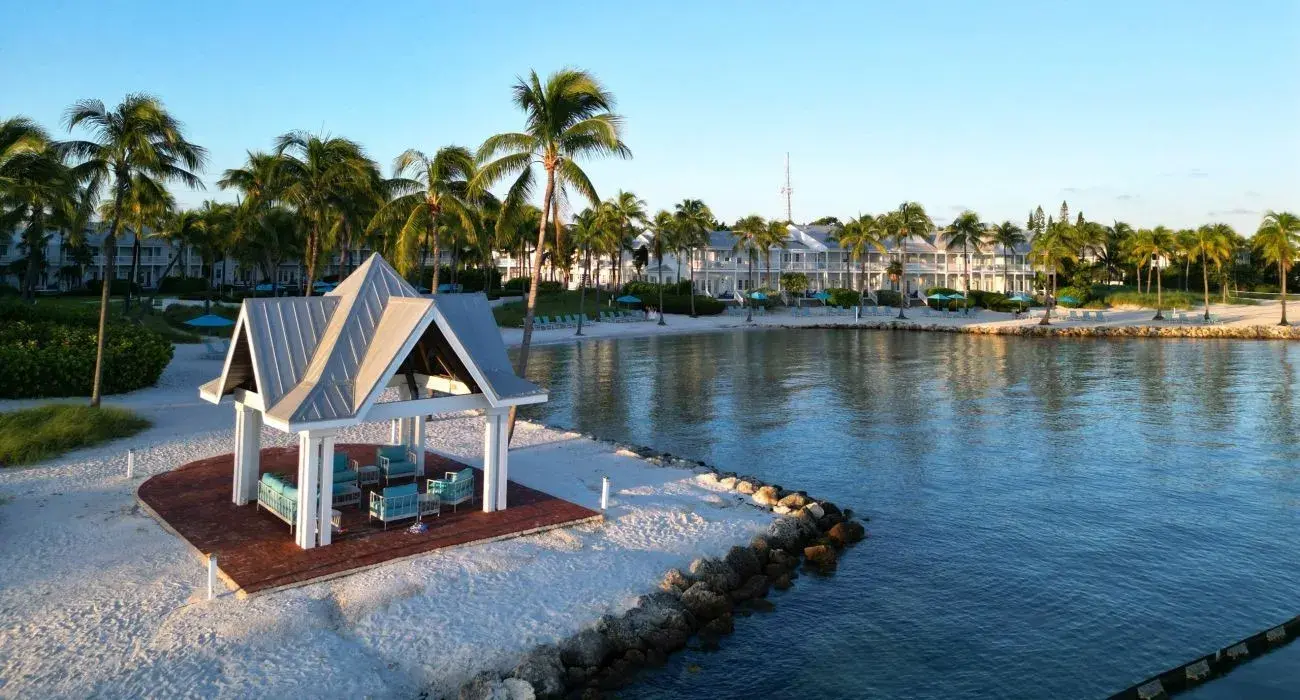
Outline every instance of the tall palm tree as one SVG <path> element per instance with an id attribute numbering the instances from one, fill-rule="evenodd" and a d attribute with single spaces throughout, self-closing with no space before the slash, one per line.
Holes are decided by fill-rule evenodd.
<path id="1" fill-rule="evenodd" d="M 226 169 L 217 184 L 220 189 L 237 189 L 240 193 L 235 211 L 235 223 L 236 237 L 240 239 L 251 239 L 257 237 L 263 226 L 262 215 L 278 201 L 280 194 L 278 186 L 280 158 L 275 155 L 259 151 L 247 151 L 244 167 Z M 272 280 L 273 290 L 276 281 Z"/>
<path id="2" fill-rule="evenodd" d="M 311 135 L 302 131 L 292 131 L 277 137 L 275 144 L 276 163 L 275 178 L 279 198 L 292 205 L 308 225 L 304 250 L 306 269 L 305 294 L 311 296 L 316 278 L 317 264 L 322 254 L 325 237 L 333 226 L 337 212 L 335 205 L 338 197 L 371 176 L 371 163 L 357 143 L 341 137 Z"/>
<path id="3" fill-rule="evenodd" d="M 1106 268 L 1108 282 L 1118 274 L 1122 283 L 1124 276 L 1121 269 L 1129 240 L 1133 234 L 1133 229 L 1129 224 L 1116 220 L 1105 229 L 1105 244 L 1101 256 L 1101 261 Z"/>
<path id="4" fill-rule="evenodd" d="M 166 217 L 161 221 L 158 233 L 160 237 L 170 241 L 175 248 L 175 252 L 159 276 L 148 304 L 149 309 L 157 297 L 162 281 L 165 280 L 188 246 L 192 245 L 192 241 L 199 239 L 202 235 L 200 231 L 204 224 L 202 216 L 195 210 L 173 210 L 167 213 Z"/>
<path id="5" fill-rule="evenodd" d="M 28 301 L 34 301 L 36 284 L 51 231 L 63 213 L 70 210 L 77 195 L 77 184 L 59 151 L 42 131 L 34 127 L 14 127 L 11 120 L 0 123 L 0 137 L 10 145 L 0 154 L 0 174 L 0 232 L 7 237 L 9 232 L 22 227 L 22 245 L 27 250 L 26 268 L 22 275 L 22 297 Z M 19 133 L 25 134 L 20 142 Z"/>
<path id="6" fill-rule="evenodd" d="M 1010 261 L 1018 247 L 1024 245 L 1027 240 L 1023 229 L 1009 220 L 992 226 L 989 232 L 989 240 L 994 246 L 999 246 L 1003 249 L 1004 265 L 1004 293 L 1010 293 L 1009 267 Z"/>
<path id="7" fill-rule="evenodd" d="M 407 274 L 414 269 L 422 241 L 430 240 L 434 261 L 430 289 L 436 293 L 441 259 L 441 241 L 438 224 L 443 216 L 452 217 L 466 230 L 475 228 L 473 205 L 469 192 L 469 181 L 475 172 L 474 158 L 468 149 L 458 146 L 447 146 L 440 149 L 431 157 L 416 149 L 407 150 L 396 158 L 393 165 L 394 177 L 390 184 L 397 195 L 377 211 L 372 227 L 388 220 L 397 224 L 396 263 L 400 272 Z"/>
<path id="8" fill-rule="evenodd" d="M 965 307 L 969 309 L 970 283 L 970 249 L 979 250 L 985 243 L 988 236 L 987 227 L 975 212 L 970 210 L 965 210 L 960 214 L 943 230 L 942 235 L 948 247 L 961 246 L 963 255 L 963 267 L 965 274 Z"/>
<path id="9" fill-rule="evenodd" d="M 238 209 L 236 205 L 208 200 L 203 202 L 199 214 L 202 218 L 202 225 L 193 232 L 197 237 L 194 241 L 199 250 L 201 263 L 207 271 L 207 293 L 205 299 L 205 314 L 211 310 L 213 285 L 212 280 L 213 270 L 216 260 L 220 257 L 224 261 L 238 237 Z M 224 268 L 221 276 L 223 281 L 226 275 Z M 220 292 L 220 281 L 216 286 Z"/>
<path id="10" fill-rule="evenodd" d="M 605 202 L 607 220 L 617 233 L 618 243 L 615 249 L 615 268 L 617 275 L 615 281 L 616 286 L 622 284 L 622 253 L 629 251 L 638 226 L 644 227 L 649 223 L 645 207 L 646 203 L 631 192 L 620 190 L 613 197 Z"/>
<path id="11" fill-rule="evenodd" d="M 676 205 L 674 213 L 679 241 L 684 247 L 687 257 L 687 265 L 690 278 L 690 314 L 692 318 L 697 317 L 695 305 L 694 268 L 695 251 L 707 245 L 709 236 L 713 229 L 713 215 L 710 209 L 701 199 L 685 199 Z"/>
<path id="12" fill-rule="evenodd" d="M 785 246 L 786 236 L 785 225 L 779 221 L 767 222 L 759 215 L 749 215 L 738 220 L 731 229 L 736 239 L 732 252 L 746 255 L 748 262 L 748 277 L 752 301 L 754 262 L 760 254 L 768 256 L 772 247 Z M 752 322 L 752 303 L 746 302 L 747 313 L 746 322 Z"/>
<path id="13" fill-rule="evenodd" d="M 599 207 L 595 209 L 589 207 L 574 215 L 570 239 L 576 246 L 582 259 L 582 272 L 579 282 L 580 302 L 578 320 L 575 335 L 581 336 L 585 320 L 585 292 L 589 281 L 593 251 L 598 249 L 601 242 L 601 225 Z"/>
<path id="14" fill-rule="evenodd" d="M 1162 287 L 1162 270 L 1161 259 L 1171 259 L 1175 242 L 1173 232 L 1165 226 L 1158 226 L 1153 229 L 1143 229 L 1137 232 L 1132 248 L 1133 252 L 1145 262 L 1154 268 L 1157 286 L 1157 309 L 1153 320 L 1163 320 L 1162 308 L 1163 304 Z"/>
<path id="15" fill-rule="evenodd" d="M 1048 302 L 1040 325 L 1050 325 L 1050 318 L 1056 298 L 1057 273 L 1065 264 L 1078 259 L 1078 248 L 1071 236 L 1069 225 L 1049 221 L 1042 233 L 1035 235 L 1031 242 L 1031 255 L 1040 260 L 1044 271 L 1049 275 L 1049 286 L 1047 292 Z"/>
<path id="16" fill-rule="evenodd" d="M 1204 321 L 1210 321 L 1209 302 L 1208 268 L 1212 264 L 1219 269 L 1233 255 L 1232 242 L 1236 234 L 1229 225 L 1222 223 L 1201 226 L 1195 230 L 1185 250 L 1189 261 L 1200 261 L 1203 273 L 1204 308 Z"/>
<path id="17" fill-rule="evenodd" d="M 861 214 L 849 220 L 837 233 L 837 238 L 841 247 L 846 253 L 846 260 L 855 259 L 859 262 L 860 277 L 866 276 L 865 261 L 871 249 L 881 254 L 887 252 L 883 239 L 884 230 L 881 219 L 870 214 Z M 864 297 L 862 290 L 862 279 L 853 285 L 859 289 L 860 305 Z"/>
<path id="18" fill-rule="evenodd" d="M 124 313 L 129 313 L 133 294 L 138 283 L 138 274 L 142 241 L 146 237 L 146 229 L 157 230 L 161 221 L 174 209 L 175 201 L 171 194 L 158 182 L 149 177 L 137 175 L 126 198 L 124 210 L 116 211 L 114 200 L 105 201 L 101 207 L 100 217 L 105 220 L 120 217 L 130 225 L 133 233 L 131 264 L 123 309 Z"/>
<path id="19" fill-rule="evenodd" d="M 1266 213 L 1260 226 L 1252 239 L 1252 244 L 1267 262 L 1274 264 L 1278 267 L 1281 295 L 1281 318 L 1278 325 L 1289 326 L 1286 315 L 1286 276 L 1300 252 L 1300 217 L 1290 212 L 1278 212 L 1270 210 Z"/>
<path id="20" fill-rule="evenodd" d="M 1172 250 L 1173 254 L 1182 258 L 1184 263 L 1183 292 L 1189 292 L 1190 267 L 1193 260 L 1191 249 L 1197 245 L 1199 239 L 1198 232 L 1192 229 L 1180 229 L 1173 235 Z"/>
<path id="21" fill-rule="evenodd" d="M 549 75 L 544 83 L 533 70 L 526 79 L 519 79 L 513 88 L 513 102 L 525 115 L 525 130 L 490 136 L 479 149 L 478 160 L 484 163 L 471 184 L 472 190 L 483 191 L 503 178 L 514 177 L 503 201 L 504 210 L 512 210 L 524 205 L 536 184 L 535 164 L 543 168 L 545 179 L 533 266 L 536 275 L 527 297 L 518 362 L 518 375 L 526 376 L 547 225 L 554 210 L 556 186 L 576 192 L 594 206 L 600 201 L 595 188 L 576 160 L 580 158 L 606 156 L 628 158 L 631 154 L 621 137 L 622 118 L 614 112 L 615 98 L 593 75 L 585 71 L 565 68 Z M 509 422 L 512 435 L 517 411 L 512 407 Z"/>
<path id="22" fill-rule="evenodd" d="M 177 181 L 193 189 L 202 189 L 203 185 L 196 173 L 206 161 L 206 150 L 185 139 L 182 124 L 169 113 L 158 99 L 142 94 L 130 94 L 111 111 L 100 100 L 81 100 L 67 110 L 64 120 L 69 131 L 81 126 L 90 131 L 90 139 L 64 142 L 61 147 L 81 163 L 74 168 L 74 176 L 87 182 L 88 191 L 97 196 L 105 186 L 111 188 L 114 211 L 119 213 L 113 217 L 101 249 L 105 259 L 95 367 L 90 406 L 100 406 L 103 360 L 111 284 L 115 276 L 114 262 L 117 236 L 121 222 L 120 214 L 140 176 L 161 183 Z"/>
<path id="23" fill-rule="evenodd" d="M 655 215 L 651 224 L 653 235 L 651 242 L 651 252 L 657 263 L 658 277 L 658 307 L 659 317 L 657 325 L 666 325 L 663 308 L 664 285 L 663 280 L 663 259 L 666 251 L 678 248 L 676 220 L 672 214 L 665 210 L 660 210 Z"/>
<path id="24" fill-rule="evenodd" d="M 901 265 L 898 274 L 900 298 L 898 319 L 906 319 L 904 312 L 907 304 L 906 277 L 907 241 L 914 237 L 926 238 L 936 227 L 920 203 L 914 202 L 902 202 L 898 208 L 886 214 L 883 226 L 887 239 L 892 241 L 899 247 L 900 253 L 899 261 Z"/>
<path id="25" fill-rule="evenodd" d="M 20 157 L 26 154 L 42 152 L 48 149 L 51 143 L 48 134 L 32 120 L 20 116 L 0 120 L 0 193 L 17 184 L 15 179 L 21 175 L 25 181 L 28 177 L 23 171 L 30 167 L 30 163 L 23 161 Z"/>

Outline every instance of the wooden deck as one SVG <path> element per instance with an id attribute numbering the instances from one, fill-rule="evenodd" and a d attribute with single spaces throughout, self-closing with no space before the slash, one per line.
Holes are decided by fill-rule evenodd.
<path id="1" fill-rule="evenodd" d="M 332 545 L 303 550 L 296 545 L 286 523 L 252 503 L 241 507 L 231 503 L 233 453 L 190 463 L 144 481 L 137 496 L 168 528 L 191 545 L 203 557 L 215 553 L 222 578 L 241 595 L 259 593 L 325 579 L 439 549 L 512 537 L 600 518 L 601 513 L 509 481 L 507 510 L 487 513 L 481 511 L 481 472 L 476 469 L 475 504 L 461 504 L 455 512 L 445 506 L 440 517 L 425 516 L 426 532 L 414 535 L 406 531 L 412 520 L 391 524 L 385 532 L 378 522 L 368 523 L 367 508 L 371 487 L 366 488 L 360 505 L 341 507 L 343 532 L 334 534 Z M 262 449 L 260 470 L 296 475 L 297 447 Z M 426 455 L 425 478 L 440 478 L 444 472 L 463 469 L 466 465 L 433 454 Z M 373 461 L 375 445 L 348 444 L 335 447 L 365 464 Z"/>

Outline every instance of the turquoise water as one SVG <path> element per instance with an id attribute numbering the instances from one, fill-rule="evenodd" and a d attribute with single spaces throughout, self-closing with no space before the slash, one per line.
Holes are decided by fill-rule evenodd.
<path id="1" fill-rule="evenodd" d="M 536 349 L 530 373 L 551 389 L 551 401 L 527 413 L 548 423 L 655 447 L 822 496 L 867 515 L 871 539 L 851 552 L 833 578 L 801 577 L 792 591 L 774 596 L 776 612 L 741 620 L 720 651 L 681 653 L 623 694 L 632 698 L 815 697 L 1019 698 L 1102 697 L 1156 673 L 1290 618 L 1300 609 L 1300 344 L 1244 341 L 1047 340 L 860 330 L 772 331 L 601 341 Z M 1300 682 L 1295 665 L 1275 663 L 1254 671 L 1257 687 L 1284 688 Z"/>

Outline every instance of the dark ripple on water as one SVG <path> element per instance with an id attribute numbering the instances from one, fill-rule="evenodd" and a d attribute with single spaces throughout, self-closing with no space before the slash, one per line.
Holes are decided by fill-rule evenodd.
<path id="1" fill-rule="evenodd" d="M 552 390 L 552 401 L 530 413 L 548 422 L 655 447 L 808 490 L 869 514 L 872 540 L 852 553 L 831 580 L 804 576 L 770 614 L 741 620 L 720 652 L 678 654 L 666 668 L 648 673 L 624 697 L 651 698 L 764 696 L 970 698 L 1099 697 L 1300 613 L 1300 468 L 1300 397 L 1295 390 L 1296 344 L 1243 341 L 1052 340 L 860 331 L 774 331 L 589 342 L 580 346 L 539 348 L 532 368 Z M 1249 676 L 1252 689 L 1285 684 L 1287 664 L 1272 664 Z"/>

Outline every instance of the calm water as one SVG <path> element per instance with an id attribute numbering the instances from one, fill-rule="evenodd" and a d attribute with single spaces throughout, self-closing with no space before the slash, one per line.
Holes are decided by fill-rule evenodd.
<path id="1" fill-rule="evenodd" d="M 650 446 L 809 491 L 869 515 L 871 539 L 851 553 L 831 580 L 802 576 L 791 592 L 774 596 L 777 612 L 741 620 L 721 651 L 681 653 L 624 694 L 636 698 L 718 698 L 742 696 L 980 698 L 1103 697 L 1151 675 L 1300 613 L 1300 344 L 1220 341 L 1064 341 L 870 331 L 801 330 L 616 340 L 538 349 L 530 373 L 551 388 L 551 401 L 529 414 L 546 422 Z M 1252 698 L 1300 692 L 1299 655 L 1288 652 L 1250 675 Z"/>

